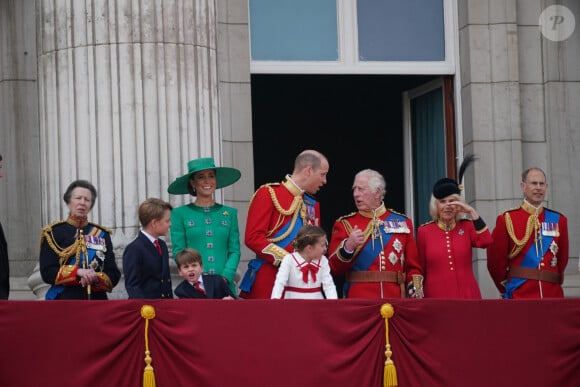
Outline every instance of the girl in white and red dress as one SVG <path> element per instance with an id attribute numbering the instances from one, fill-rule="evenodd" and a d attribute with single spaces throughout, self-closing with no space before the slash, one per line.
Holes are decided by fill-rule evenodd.
<path id="1" fill-rule="evenodd" d="M 271 295 L 271 299 L 337 299 L 337 291 L 331 275 L 327 257 L 325 255 L 328 243 L 325 231 L 321 227 L 310 225 L 305 225 L 298 232 L 293 244 L 294 252 L 285 256 L 280 265 Z"/>

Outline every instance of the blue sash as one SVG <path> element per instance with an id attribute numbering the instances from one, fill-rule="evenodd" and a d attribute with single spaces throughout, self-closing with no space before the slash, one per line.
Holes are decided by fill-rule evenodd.
<path id="1" fill-rule="evenodd" d="M 256 278 L 257 273 L 266 261 L 264 258 L 255 257 L 248 262 L 248 268 L 239 286 L 240 290 L 246 292 L 250 292 Z M 287 246 L 294 240 L 298 231 L 304 225 L 304 220 L 298 215 L 294 225 L 295 227 L 290 231 L 286 237 L 276 243 L 278 246 Z M 303 198 L 304 204 L 306 207 L 306 217 L 307 221 L 311 221 L 311 218 L 315 217 L 315 207 L 316 202 L 314 198 L 313 198 L 304 193 Z M 287 232 L 292 222 L 289 220 L 274 236 L 275 239 Z"/>
<path id="2" fill-rule="evenodd" d="M 352 271 L 365 271 L 370 267 L 382 250 L 384 246 L 388 245 L 389 242 L 393 235 L 393 233 L 387 233 L 384 226 L 379 227 L 383 242 L 381 245 L 380 239 L 375 239 L 374 244 L 371 240 L 372 236 L 369 237 L 365 246 L 358 254 L 355 262 L 352 267 Z M 383 220 L 383 222 L 396 221 L 406 223 L 406 217 L 393 213 L 391 213 L 388 217 Z M 345 297 L 347 297 L 349 289 L 352 283 L 350 282 L 345 282 L 343 289 Z"/>
<path id="3" fill-rule="evenodd" d="M 546 253 L 553 240 L 553 236 L 549 235 L 550 236 L 542 236 L 542 248 L 541 255 L 537 256 L 535 248 L 532 248 L 533 244 L 530 247 L 526 253 L 520 265 L 521 267 L 530 268 L 537 268 L 542 259 Z M 506 285 L 506 290 L 503 296 L 504 299 L 511 299 L 513 296 L 513 292 L 527 281 L 525 278 L 511 277 Z M 559 214 L 548 210 L 544 208 L 545 216 L 544 222 L 549 223 L 558 223 L 559 219 Z"/>
<path id="4" fill-rule="evenodd" d="M 53 300 L 57 298 L 65 289 L 65 285 L 52 285 L 47 292 L 45 296 L 45 300 Z M 83 253 L 81 250 L 79 257 L 80 262 L 76 262 L 76 255 L 69 257 L 73 259 L 70 263 L 68 260 L 63 263 L 66 265 L 71 265 L 76 264 L 81 266 L 85 258 Z M 87 247 L 87 258 L 89 266 L 93 260 L 97 252 L 97 250 Z M 105 233 L 106 232 L 102 230 L 97 237 L 104 238 Z M 88 235 L 94 226 L 89 227 Z"/>

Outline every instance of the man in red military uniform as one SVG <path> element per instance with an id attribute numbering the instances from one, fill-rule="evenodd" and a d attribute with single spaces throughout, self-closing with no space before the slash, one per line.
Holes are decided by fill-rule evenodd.
<path id="1" fill-rule="evenodd" d="M 523 172 L 521 186 L 524 196 L 523 204 L 518 208 L 506 211 L 497 217 L 495 228 L 492 233 L 493 243 L 487 249 L 488 269 L 492 278 L 503 297 L 507 299 L 530 298 L 563 298 L 562 284 L 564 271 L 568 262 L 569 248 L 567 221 L 566 216 L 542 206 L 547 188 L 545 172 L 538 168 L 531 168 Z"/>
<path id="2" fill-rule="evenodd" d="M 415 241 L 412 221 L 405 216 L 394 212 L 386 208 L 383 201 L 386 190 L 386 184 L 383 176 L 374 170 L 367 169 L 357 173 L 353 186 L 353 196 L 358 211 L 340 218 L 334 223 L 329 249 L 329 261 L 333 275 L 346 275 L 344 289 L 344 298 L 400 298 L 406 295 L 406 282 L 412 278 L 406 276 L 406 268 L 410 263 L 417 268 L 418 253 Z"/>
<path id="3" fill-rule="evenodd" d="M 293 251 L 292 242 L 301 226 L 305 224 L 320 225 L 320 210 L 319 203 L 308 194 L 315 194 L 326 182 L 329 166 L 327 158 L 319 152 L 314 150 L 305 150 L 298 155 L 295 161 L 293 173 L 286 176 L 285 180 L 280 183 L 272 183 L 261 186 L 254 194 L 249 206 L 245 235 L 245 244 L 256 254 L 256 258 L 251 260 L 248 265 L 248 269 L 240 285 L 240 297 L 248 299 L 270 299 L 278 268 L 283 257 Z"/>

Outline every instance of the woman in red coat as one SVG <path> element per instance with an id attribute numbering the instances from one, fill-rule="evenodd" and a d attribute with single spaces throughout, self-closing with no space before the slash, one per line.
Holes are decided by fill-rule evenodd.
<path id="1" fill-rule="evenodd" d="M 444 178 L 437 181 L 434 186 L 430 203 L 430 215 L 434 220 L 418 228 L 417 237 L 420 272 L 423 277 L 423 289 L 424 297 L 433 298 L 474 299 L 481 299 L 481 293 L 473 272 L 472 247 L 484 248 L 492 244 L 492 237 L 485 223 L 473 207 L 466 203 L 460 195 L 460 186 L 454 179 Z M 460 168 L 460 180 L 466 165 L 470 160 Z M 469 215 L 470 219 L 465 218 L 465 214 Z"/>

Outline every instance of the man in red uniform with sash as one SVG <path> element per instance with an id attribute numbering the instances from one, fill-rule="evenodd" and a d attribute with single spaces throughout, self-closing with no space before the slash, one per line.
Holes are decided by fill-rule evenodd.
<path id="1" fill-rule="evenodd" d="M 285 180 L 280 183 L 272 183 L 261 186 L 254 194 L 250 203 L 245 233 L 245 244 L 256 254 L 256 258 L 251 260 L 248 265 L 248 269 L 240 285 L 240 297 L 248 299 L 270 299 L 278 268 L 283 257 L 293 251 L 292 242 L 301 226 L 305 224 L 320 225 L 320 212 L 319 203 L 308 194 L 315 194 L 326 182 L 329 166 L 327 158 L 319 152 L 314 150 L 305 150 L 297 156 L 292 174 L 286 176 Z"/>
<path id="2" fill-rule="evenodd" d="M 408 264 L 418 268 L 418 254 L 415 241 L 412 221 L 405 216 L 394 212 L 386 208 L 383 201 L 386 190 L 386 184 L 383 176 L 374 170 L 367 169 L 357 173 L 353 186 L 353 196 L 358 211 L 340 218 L 335 222 L 328 251 L 331 270 L 334 275 L 346 275 L 343 294 L 345 298 L 400 298 L 406 296 L 406 283 L 413 280 L 410 275 L 407 279 L 406 271 Z"/>
<path id="3" fill-rule="evenodd" d="M 567 221 L 566 216 L 542 206 L 547 188 L 545 172 L 538 168 L 531 168 L 523 172 L 520 185 L 524 194 L 524 200 L 520 207 L 506 211 L 497 217 L 495 228 L 492 233 L 493 243 L 487 248 L 488 269 L 492 278 L 503 297 L 507 299 L 530 298 L 563 298 L 562 284 L 564 271 L 568 262 L 569 248 Z"/>

